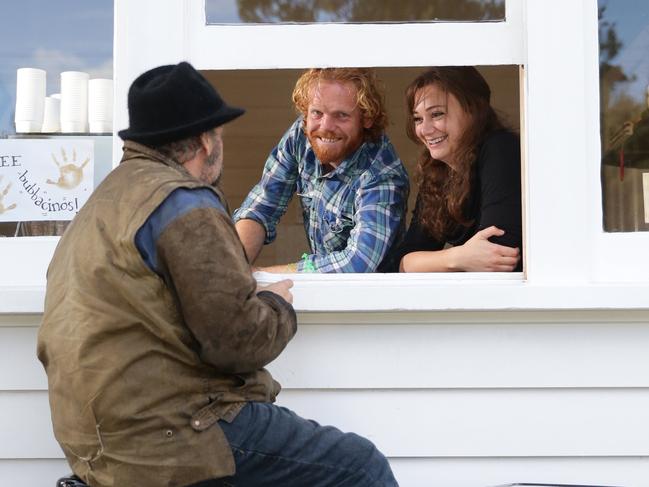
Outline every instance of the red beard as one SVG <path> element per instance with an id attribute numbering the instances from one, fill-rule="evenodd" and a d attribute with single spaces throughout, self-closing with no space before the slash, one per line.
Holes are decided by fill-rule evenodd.
<path id="1" fill-rule="evenodd" d="M 306 134 L 316 156 L 321 163 L 337 165 L 352 154 L 359 148 L 363 141 L 361 132 L 358 137 L 352 139 L 348 138 L 343 134 L 338 134 L 331 132 L 316 131 Z M 336 142 L 331 144 L 323 143 L 319 138 L 332 139 L 341 139 Z"/>

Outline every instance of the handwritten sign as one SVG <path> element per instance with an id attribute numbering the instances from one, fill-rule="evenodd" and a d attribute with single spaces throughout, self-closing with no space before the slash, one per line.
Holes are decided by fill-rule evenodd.
<path id="1" fill-rule="evenodd" d="M 75 139 L 39 140 L 38 139 L 0 140 L 0 222 L 71 220 L 87 200 L 93 190 L 94 160 L 94 141 Z"/>

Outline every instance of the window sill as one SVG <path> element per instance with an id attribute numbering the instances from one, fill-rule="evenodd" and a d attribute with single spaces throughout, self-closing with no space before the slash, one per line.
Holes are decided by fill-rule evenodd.
<path id="1" fill-rule="evenodd" d="M 646 298 L 649 291 L 649 283 L 599 284 L 577 283 L 553 283 L 535 284 L 525 281 L 523 273 L 469 273 L 403 274 L 357 274 L 335 275 L 309 274 L 275 275 L 256 272 L 255 276 L 262 285 L 285 278 L 293 279 L 295 284 L 292 289 L 295 307 L 298 312 L 354 311 L 369 312 L 373 311 L 392 312 L 404 311 L 557 310 L 586 309 L 649 309 L 649 303 Z"/>
<path id="2" fill-rule="evenodd" d="M 292 289 L 296 311 L 301 312 L 382 312 L 427 311 L 509 311 L 542 310 L 636 310 L 649 309 L 649 283 L 599 284 L 583 284 L 547 283 L 542 285 L 525 282 L 521 273 L 501 274 L 477 274 L 417 274 L 407 275 L 385 274 L 309 275 L 273 275 L 273 279 L 292 278 L 296 284 Z M 0 314 L 27 314 L 42 313 L 45 294 L 45 285 L 30 286 L 0 286 Z M 258 275 L 262 284 L 269 284 L 268 274 Z"/>

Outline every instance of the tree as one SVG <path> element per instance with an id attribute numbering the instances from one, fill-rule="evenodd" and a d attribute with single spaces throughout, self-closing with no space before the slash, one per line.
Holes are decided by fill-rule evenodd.
<path id="1" fill-rule="evenodd" d="M 609 142 L 613 134 L 619 131 L 622 126 L 620 122 L 621 114 L 626 113 L 627 118 L 640 107 L 637 103 L 632 111 L 628 111 L 631 107 L 630 98 L 621 94 L 612 104 L 611 95 L 618 84 L 634 80 L 634 76 L 627 74 L 621 66 L 613 62 L 623 48 L 623 44 L 617 35 L 615 23 L 605 19 L 606 7 L 605 5 L 598 8 L 599 32 L 600 92 L 600 123 L 602 138 L 602 149 L 606 152 L 609 148 Z M 615 122 L 610 118 L 610 113 L 615 113 Z M 615 104 L 620 105 L 619 107 L 612 106 Z"/>
<path id="2" fill-rule="evenodd" d="M 315 22 L 319 21 L 342 22 L 418 21 L 445 20 L 496 20 L 505 18 L 505 0 L 455 0 L 451 2 L 447 0 L 429 0 L 425 2 L 418 0 L 285 0 L 238 0 L 239 17 L 246 22 L 262 23 L 275 22 Z"/>

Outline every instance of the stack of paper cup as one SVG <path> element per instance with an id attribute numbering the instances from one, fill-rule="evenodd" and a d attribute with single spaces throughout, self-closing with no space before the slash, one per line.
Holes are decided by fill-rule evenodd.
<path id="1" fill-rule="evenodd" d="M 103 133 L 112 132 L 113 106 L 113 81 L 110 79 L 93 79 L 89 81 L 88 96 L 88 111 L 89 131 L 93 133 Z"/>
<path id="2" fill-rule="evenodd" d="M 22 133 L 29 132 L 38 132 L 42 129 L 43 120 L 46 80 L 46 73 L 44 70 L 32 68 L 18 68 L 17 73 L 16 104 L 15 116 L 16 132 Z"/>
<path id="3" fill-rule="evenodd" d="M 45 98 L 44 112 L 43 123 L 41 132 L 46 133 L 52 133 L 60 131 L 60 96 L 53 95 Z"/>
<path id="4" fill-rule="evenodd" d="M 88 112 L 88 83 L 89 77 L 88 73 L 75 71 L 61 72 L 60 78 L 61 80 L 61 95 L 60 118 L 61 131 L 64 133 L 74 133 L 87 132 Z"/>

